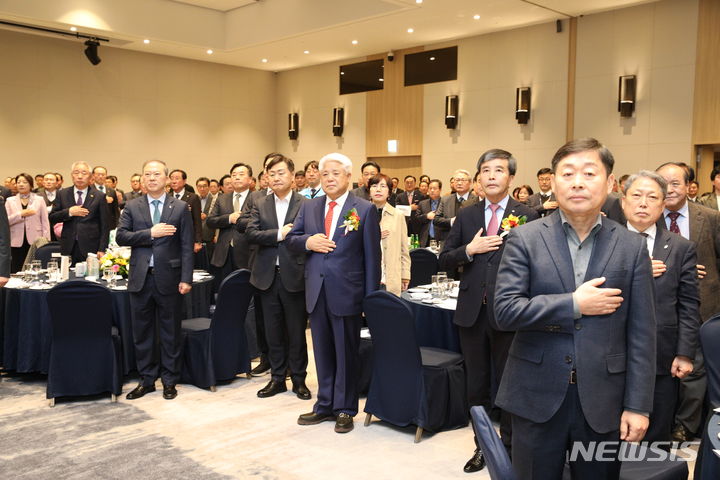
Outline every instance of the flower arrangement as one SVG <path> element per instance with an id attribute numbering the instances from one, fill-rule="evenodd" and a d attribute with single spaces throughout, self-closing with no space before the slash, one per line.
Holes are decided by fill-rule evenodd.
<path id="1" fill-rule="evenodd" d="M 344 236 L 346 235 L 351 231 L 358 231 L 360 224 L 360 218 L 356 209 L 357 208 L 352 208 L 344 217 L 344 223 L 338 228 L 345 228 Z"/>
<path id="2" fill-rule="evenodd" d="M 499 237 L 504 237 L 509 234 L 512 229 L 518 226 L 525 224 L 528 218 L 524 215 L 519 217 L 511 214 L 502 220 L 501 227 L 502 232 Z"/>
<path id="3" fill-rule="evenodd" d="M 108 269 L 112 269 L 115 273 L 120 275 L 124 278 L 128 276 L 129 268 L 130 250 L 125 248 L 109 248 L 100 260 L 100 268 L 103 270 Z"/>

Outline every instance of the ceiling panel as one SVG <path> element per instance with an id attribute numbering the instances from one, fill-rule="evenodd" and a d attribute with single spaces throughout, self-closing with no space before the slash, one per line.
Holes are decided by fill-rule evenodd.
<path id="1" fill-rule="evenodd" d="M 259 0 L 170 0 L 175 2 L 187 4 L 219 11 L 225 12 L 255 3 Z"/>

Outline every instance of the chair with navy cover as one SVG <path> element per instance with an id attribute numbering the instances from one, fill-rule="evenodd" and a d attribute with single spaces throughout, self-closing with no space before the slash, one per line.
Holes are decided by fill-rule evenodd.
<path id="1" fill-rule="evenodd" d="M 717 412 L 713 411 L 720 408 L 720 348 L 720 314 L 716 314 L 701 326 L 699 335 L 702 349 L 704 355 L 707 380 L 707 398 L 709 405 L 709 410 L 707 414 L 707 421 L 703 434 L 694 473 L 694 480 L 717 480 L 720 476 L 720 457 L 713 452 L 720 449 L 720 439 L 717 434 L 720 430 L 720 410 Z M 708 430 L 715 434 L 712 441 Z"/>
<path id="2" fill-rule="evenodd" d="M 215 309 L 212 319 L 203 317 L 189 319 L 182 321 L 183 347 L 183 356 L 182 383 L 190 383 L 201 388 L 208 388 L 213 392 L 218 381 L 226 381 L 234 379 L 238 373 L 250 373 L 250 361 L 245 330 L 245 319 L 252 295 L 253 287 L 249 284 L 250 270 L 243 269 L 234 271 L 224 279 L 220 286 Z"/>
<path id="3" fill-rule="evenodd" d="M 34 259 L 40 260 L 42 264 L 42 268 L 46 268 L 48 263 L 51 259 L 53 253 L 60 253 L 60 242 L 49 242 L 38 248 L 37 249 L 34 254 Z"/>
<path id="4" fill-rule="evenodd" d="M 470 409 L 474 429 L 478 442 L 479 447 L 482 449 L 491 480 L 514 480 L 516 479 L 508 453 L 485 410 L 482 406 L 474 406 Z"/>
<path id="5" fill-rule="evenodd" d="M 400 427 L 416 425 L 415 443 L 419 442 L 424 430 L 435 432 L 464 427 L 468 423 L 465 387 L 464 363 L 461 354 L 441 349 L 418 346 L 412 312 L 404 301 L 385 291 L 375 291 L 364 299 L 364 310 L 373 343 L 373 357 L 372 378 L 364 410 L 367 414 L 364 426 L 369 425 L 373 415 L 384 421 Z"/>
<path id="6" fill-rule="evenodd" d="M 431 283 L 432 275 L 437 274 L 439 268 L 438 257 L 430 251 L 424 248 L 418 248 L 410 251 L 411 265 L 411 276 L 409 284 L 410 288 L 420 285 L 426 285 Z"/>
<path id="7" fill-rule="evenodd" d="M 51 319 L 52 335 L 46 395 L 52 407 L 56 397 L 93 395 L 110 392 L 114 403 L 122 390 L 122 376 L 121 345 L 117 330 L 113 325 L 112 293 L 104 286 L 83 280 L 71 280 L 59 284 L 48 291 L 47 300 Z"/>

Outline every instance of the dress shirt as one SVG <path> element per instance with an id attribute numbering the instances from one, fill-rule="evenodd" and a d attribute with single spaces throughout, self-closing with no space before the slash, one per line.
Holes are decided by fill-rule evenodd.
<path id="1" fill-rule="evenodd" d="M 293 191 L 290 191 L 285 198 L 280 198 L 275 193 L 274 197 L 275 205 L 275 210 L 277 219 L 278 229 L 277 238 L 278 242 L 283 241 L 282 236 L 282 230 L 284 223 L 289 207 L 289 203 L 292 196 Z M 278 261 L 276 260 L 276 264 L 279 264 Z"/>
<path id="2" fill-rule="evenodd" d="M 331 225 L 330 234 L 330 240 L 333 237 L 337 227 L 340 214 L 347 199 L 349 191 L 345 190 L 347 191 L 335 200 L 336 204 L 333 211 L 332 221 Z M 324 211 L 323 218 L 326 216 L 329 208 L 329 204 L 332 200 L 328 197 L 326 197 L 325 207 Z"/>
<path id="3" fill-rule="evenodd" d="M 542 202 L 543 203 L 548 200 L 549 200 L 552 195 L 552 190 L 547 190 L 549 191 L 545 192 L 540 191 L 539 194 L 540 198 Z"/>
<path id="4" fill-rule="evenodd" d="M 74 193 L 73 200 L 73 204 L 76 204 L 78 197 L 78 192 L 82 192 L 82 198 L 83 204 L 85 203 L 87 199 L 87 195 L 89 191 L 89 189 L 87 186 L 84 190 L 80 190 L 76 188 L 78 187 L 73 187 L 73 195 Z"/>
<path id="5" fill-rule="evenodd" d="M 236 195 L 237 196 L 239 196 L 239 204 L 240 208 L 237 212 L 241 211 L 248 196 L 250 190 L 248 189 L 245 190 L 241 192 L 233 192 L 232 194 L 233 196 L 231 204 L 232 204 L 234 209 Z"/>
<path id="6" fill-rule="evenodd" d="M 185 194 L 185 190 L 184 187 L 181 191 L 177 192 L 174 192 L 173 190 L 173 196 L 177 199 L 181 199 L 184 195 Z"/>
<path id="7" fill-rule="evenodd" d="M 496 217 L 497 217 L 498 227 L 500 227 L 509 199 L 509 195 L 506 195 L 500 202 L 496 203 L 500 206 L 498 207 L 495 213 Z M 491 203 L 488 199 L 485 199 L 486 204 L 485 209 L 485 224 L 486 228 L 490 223 L 493 213 L 490 207 Z M 498 232 L 484 232 L 486 236 L 491 235 L 496 235 Z"/>
<path id="8" fill-rule="evenodd" d="M 561 220 L 572 262 L 576 289 L 585 282 L 585 277 L 594 246 L 595 237 L 602 226 L 602 217 L 599 213 L 595 224 L 585 239 L 581 242 L 577 234 L 562 211 L 560 211 Z M 574 292 L 573 294 L 573 302 L 574 318 L 579 319 L 582 315 Z"/>
<path id="9" fill-rule="evenodd" d="M 681 235 L 688 240 L 690 239 L 689 222 L 689 209 L 688 205 L 686 201 L 682 208 L 676 211 L 681 215 L 676 219 Z M 668 230 L 670 230 L 671 219 L 667 214 L 671 212 L 665 207 L 663 214 L 665 219 L 665 223 Z"/>
<path id="10" fill-rule="evenodd" d="M 638 230 L 628 222 L 627 227 L 629 231 L 634 232 L 641 234 L 645 234 L 646 241 L 649 254 L 652 258 L 652 253 L 654 249 L 654 245 L 657 234 L 657 228 L 656 223 L 647 228 L 645 231 L 641 232 Z"/>
<path id="11" fill-rule="evenodd" d="M 166 195 L 164 192 L 159 198 L 155 199 L 149 194 L 146 196 L 148 203 L 150 211 L 150 217 L 152 220 L 154 213 L 155 207 L 152 202 L 158 200 L 160 202 L 158 208 L 162 216 L 162 213 L 166 199 Z M 149 263 L 149 267 L 154 267 L 154 257 L 152 254 Z M 155 240 L 152 238 L 151 236 L 151 240 Z"/>
<path id="12" fill-rule="evenodd" d="M 438 209 L 440 199 L 439 198 L 437 199 L 430 199 L 430 203 L 431 211 L 434 212 Z M 435 234 L 434 225 L 433 221 L 429 221 L 429 235 L 431 239 L 435 239 Z"/>
<path id="13" fill-rule="evenodd" d="M 100 191 L 104 193 L 106 193 L 106 189 L 105 185 L 101 185 L 95 184 L 94 186 Z"/>
<path id="14" fill-rule="evenodd" d="M 718 210 L 720 210 L 720 195 L 717 195 L 716 193 L 715 197 L 716 201 L 716 205 L 718 206 Z"/>
<path id="15" fill-rule="evenodd" d="M 208 200 L 211 199 L 211 195 L 209 194 L 204 197 L 200 197 L 201 205 L 201 211 L 204 211 Z"/>
<path id="16" fill-rule="evenodd" d="M 45 190 L 45 195 L 47 199 L 51 202 L 53 202 L 55 199 L 57 190 L 53 191 L 51 191 Z"/>
<path id="17" fill-rule="evenodd" d="M 456 201 L 460 202 L 461 200 L 461 198 L 463 203 L 468 200 L 469 194 L 470 193 L 469 191 L 462 195 L 460 195 L 456 193 Z"/>
<path id="18" fill-rule="evenodd" d="M 325 195 L 325 194 L 320 185 L 319 185 L 315 187 L 307 187 L 302 190 L 298 193 L 309 199 Z M 313 195 L 313 191 L 314 189 L 314 193 Z"/>

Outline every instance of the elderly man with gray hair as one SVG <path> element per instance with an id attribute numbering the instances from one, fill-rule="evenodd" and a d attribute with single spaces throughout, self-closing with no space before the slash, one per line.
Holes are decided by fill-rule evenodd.
<path id="1" fill-rule="evenodd" d="M 473 181 L 471 175 L 467 170 L 459 169 L 454 172 L 452 177 L 454 181 L 455 192 L 442 197 L 434 218 L 433 223 L 436 234 L 436 238 L 444 239 L 449 232 L 455 220 L 457 213 L 460 209 L 477 201 L 477 197 L 471 190 Z"/>
<path id="2" fill-rule="evenodd" d="M 79 161 L 72 164 L 71 171 L 73 185 L 59 191 L 56 196 L 56 205 L 49 217 L 51 224 L 63 223 L 62 232 L 60 236 L 61 254 L 72 256 L 73 263 L 82 262 L 90 252 L 101 257 L 108 246 L 109 234 L 109 211 L 104 193 L 100 192 L 90 184 L 91 174 L 91 167 L 85 162 Z"/>

